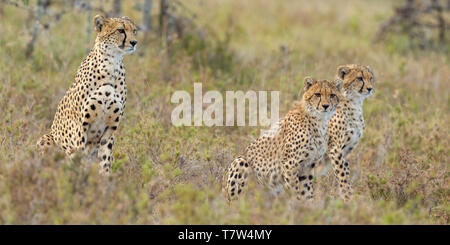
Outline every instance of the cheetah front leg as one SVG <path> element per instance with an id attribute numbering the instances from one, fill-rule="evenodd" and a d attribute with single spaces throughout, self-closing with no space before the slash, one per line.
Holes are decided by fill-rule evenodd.
<path id="1" fill-rule="evenodd" d="M 308 200 L 310 200 L 314 198 L 313 178 L 312 172 L 309 171 L 298 175 L 299 183 L 299 184 L 302 188 L 302 189 L 299 196 L 301 196 Z"/>
<path id="2" fill-rule="evenodd" d="M 353 192 L 350 181 L 350 171 L 348 162 L 345 159 L 345 157 L 342 152 L 338 150 L 339 148 L 340 147 L 336 147 L 332 149 L 331 149 L 328 155 L 332 164 L 336 178 L 339 184 L 340 194 L 341 198 L 345 201 L 346 201 L 350 200 L 351 196 L 352 196 Z"/>
<path id="3" fill-rule="evenodd" d="M 82 125 L 83 127 L 83 135 L 82 140 L 85 149 L 90 144 L 96 145 L 99 143 L 97 155 L 100 161 L 100 174 L 105 175 L 110 175 L 113 159 L 112 152 L 112 148 L 114 144 L 114 133 L 118 127 L 123 108 L 122 103 L 118 98 L 112 86 L 108 84 L 102 86 L 94 92 L 87 102 L 85 106 Z M 92 142 L 92 139 L 87 139 L 89 130 L 95 124 L 105 126 L 101 136 L 98 142 Z"/>
<path id="4" fill-rule="evenodd" d="M 119 125 L 123 107 L 121 102 L 116 99 L 112 99 L 107 106 L 108 114 L 106 118 L 106 128 L 104 133 L 100 140 L 100 144 L 98 152 L 98 156 L 100 160 L 100 168 L 99 172 L 103 175 L 110 175 L 111 171 L 113 159 L 112 149 L 114 144 L 114 134 L 117 129 Z"/>
<path id="5" fill-rule="evenodd" d="M 313 198 L 314 194 L 312 183 L 313 176 L 310 174 L 303 175 L 305 174 L 301 173 L 297 170 L 293 170 L 285 172 L 284 172 L 283 176 L 285 181 L 285 189 L 289 189 L 294 191 L 298 200 L 310 200 Z"/>
<path id="6" fill-rule="evenodd" d="M 112 118 L 107 121 L 107 127 L 100 141 L 100 144 L 98 152 L 98 157 L 100 160 L 100 166 L 99 173 L 103 175 L 110 175 L 112 166 L 113 158 L 112 150 L 114 145 L 114 134 L 119 124 L 120 116 L 121 115 L 116 115 L 117 120 L 115 119 L 111 119 L 115 116 L 110 117 Z"/>
<path id="7" fill-rule="evenodd" d="M 283 178 L 285 182 L 285 188 L 288 189 L 293 190 L 296 194 L 298 200 L 308 199 L 312 199 L 313 197 L 312 176 L 311 171 L 307 171 L 308 175 L 302 175 L 301 173 L 302 165 L 305 164 L 307 158 L 305 153 L 299 153 L 295 151 L 295 147 L 292 143 L 289 147 L 285 147 L 283 155 L 284 155 L 283 160 L 282 169 L 283 167 Z"/>
<path id="8" fill-rule="evenodd" d="M 114 144 L 114 136 L 111 134 L 110 136 L 102 137 L 98 153 L 98 156 L 100 160 L 99 173 L 106 176 L 110 175 L 112 167 L 113 157 L 112 152 L 112 148 Z M 109 133 L 112 130 L 108 130 Z"/>
<path id="9" fill-rule="evenodd" d="M 300 194 L 309 200 L 314 198 L 314 188 L 313 184 L 314 174 L 314 168 L 318 165 L 316 164 L 322 160 L 323 159 L 320 159 L 313 162 L 308 166 L 305 167 L 301 173 L 300 173 L 298 179 L 299 177 L 300 185 L 304 188 Z M 303 195 L 302 193 L 306 193 Z"/>

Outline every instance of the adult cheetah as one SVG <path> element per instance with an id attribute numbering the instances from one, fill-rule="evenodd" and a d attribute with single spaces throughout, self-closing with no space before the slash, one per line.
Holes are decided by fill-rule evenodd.
<path id="1" fill-rule="evenodd" d="M 343 97 L 335 113 L 329 122 L 328 129 L 329 138 L 327 148 L 327 157 L 324 157 L 322 164 L 326 162 L 331 162 L 333 167 L 336 178 L 339 183 L 340 195 L 343 200 L 349 200 L 352 194 L 352 189 L 350 181 L 350 167 L 346 157 L 356 146 L 363 135 L 364 125 L 363 111 L 362 107 L 364 100 L 373 94 L 374 88 L 374 74 L 370 67 L 354 64 L 338 66 L 336 78 L 343 80 L 343 89 L 342 93 Z"/>
<path id="2" fill-rule="evenodd" d="M 136 48 L 136 26 L 129 17 L 113 18 L 107 18 L 98 14 L 93 18 L 97 34 L 94 46 L 88 55 L 83 61 L 77 71 L 74 82 L 59 103 L 50 132 L 41 137 L 37 145 L 43 155 L 46 148 L 52 145 L 57 145 L 71 158 L 75 151 L 82 150 L 91 155 L 97 155 L 100 161 L 100 174 L 110 175 L 113 155 L 112 150 L 114 143 L 114 134 L 119 124 L 125 105 L 127 97 L 127 87 L 125 79 L 125 70 L 123 66 L 123 55 L 133 53 Z"/>
<path id="3" fill-rule="evenodd" d="M 342 81 L 338 80 L 332 82 L 325 80 L 315 80 L 307 76 L 304 81 L 303 97 L 300 103 L 294 103 L 293 107 L 279 123 L 278 128 L 262 136 L 248 146 L 243 156 L 237 157 L 231 164 L 227 171 L 224 187 L 228 200 L 237 199 L 246 185 L 249 174 L 254 172 L 259 183 L 267 186 L 273 191 L 278 192 L 284 188 L 295 192 L 297 199 L 309 199 L 313 197 L 312 170 L 325 153 L 327 139 L 328 121 L 334 113 L 341 97 L 340 92 Z"/>

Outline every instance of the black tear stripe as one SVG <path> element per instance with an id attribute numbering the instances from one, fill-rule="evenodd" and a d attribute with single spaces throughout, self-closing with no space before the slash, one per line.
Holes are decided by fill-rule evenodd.
<path id="1" fill-rule="evenodd" d="M 122 42 L 122 46 L 121 44 L 122 48 L 125 48 L 125 42 L 127 38 L 126 31 L 123 32 L 125 33 L 122 33 L 126 36 L 125 37 Z M 123 27 L 124 29 L 125 30 L 125 27 Z"/>
<path id="2" fill-rule="evenodd" d="M 318 111 L 319 109 L 319 104 L 320 106 L 322 95 L 321 97 L 320 95 L 318 104 L 316 108 Z"/>
<path id="3" fill-rule="evenodd" d="M 361 94 L 363 91 L 363 87 L 364 89 L 365 83 L 363 79 L 361 80 L 363 84 L 362 85 L 359 91 Z"/>

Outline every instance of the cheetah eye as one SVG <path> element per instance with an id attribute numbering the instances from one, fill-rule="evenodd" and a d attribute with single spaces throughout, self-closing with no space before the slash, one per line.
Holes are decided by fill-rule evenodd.
<path id="1" fill-rule="evenodd" d="M 134 35 L 138 34 L 137 33 L 137 30 L 135 30 L 137 29 L 133 30 Z"/>
<path id="2" fill-rule="evenodd" d="M 357 80 L 361 82 L 363 82 L 363 78 L 361 77 L 357 77 Z"/>
<path id="3" fill-rule="evenodd" d="M 125 30 L 122 28 L 116 30 L 120 33 L 125 33 Z"/>
<path id="4" fill-rule="evenodd" d="M 318 93 L 313 94 L 317 97 L 321 97 L 321 95 L 322 94 Z"/>
<path id="5" fill-rule="evenodd" d="M 335 98 L 336 96 L 336 94 L 330 94 L 330 98 Z"/>

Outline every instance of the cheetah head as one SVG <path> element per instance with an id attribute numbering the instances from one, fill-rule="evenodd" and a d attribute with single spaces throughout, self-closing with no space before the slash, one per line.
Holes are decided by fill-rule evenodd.
<path id="1" fill-rule="evenodd" d="M 368 97 L 372 95 L 374 91 L 374 74 L 369 66 L 365 66 L 354 64 L 344 65 L 338 67 L 336 77 L 339 79 L 343 80 L 343 95 L 350 99 L 354 98 L 363 100 Z"/>
<path id="2" fill-rule="evenodd" d="M 341 94 L 342 81 L 338 79 L 334 81 L 322 80 L 316 80 L 310 77 L 306 77 L 304 80 L 304 88 L 303 99 L 307 109 L 315 114 L 323 115 L 329 117 L 331 117 L 336 110 L 338 105 Z"/>
<path id="3" fill-rule="evenodd" d="M 137 29 L 133 21 L 129 17 L 113 18 L 107 18 L 101 15 L 96 15 L 94 18 L 94 22 L 97 33 L 97 37 L 96 41 L 101 43 L 102 47 L 113 52 L 121 54 L 130 54 L 134 52 L 136 48 L 137 41 L 136 39 Z"/>

